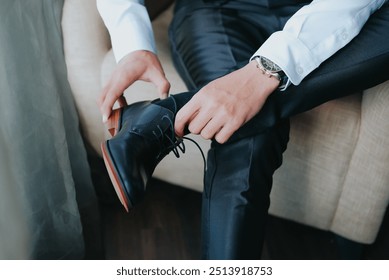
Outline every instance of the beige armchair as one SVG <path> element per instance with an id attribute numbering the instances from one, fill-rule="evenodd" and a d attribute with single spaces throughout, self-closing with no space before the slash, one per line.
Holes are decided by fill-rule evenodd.
<path id="1" fill-rule="evenodd" d="M 338 100 L 329 102 L 313 110 L 292 118 L 291 139 L 284 157 L 284 164 L 274 175 L 274 185 L 271 197 L 271 214 L 335 233 L 354 241 L 368 244 L 374 242 L 389 200 L 389 81 L 372 89 Z M 115 65 L 109 36 L 97 12 L 95 0 L 66 0 L 64 5 L 62 26 L 68 75 L 80 117 L 85 140 L 100 154 L 100 144 L 108 135 L 102 123 L 100 114 L 95 102 L 100 91 Z M 154 176 L 168 182 L 202 192 L 203 164 L 200 154 L 196 148 L 187 143 L 187 152 L 180 160 L 170 155 L 162 161 L 155 172 Z M 167 36 L 167 30 L 172 14 L 171 7 L 154 20 L 153 24 L 159 56 L 172 86 L 171 93 L 185 92 L 185 86 L 177 74 L 171 62 Z M 138 82 L 125 93 L 128 102 L 157 98 L 156 91 L 151 84 Z M 206 152 L 209 146 L 209 142 L 193 136 Z"/>

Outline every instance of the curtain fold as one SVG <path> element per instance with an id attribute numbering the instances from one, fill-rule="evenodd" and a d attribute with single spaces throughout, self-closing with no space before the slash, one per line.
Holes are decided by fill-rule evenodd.
<path id="1" fill-rule="evenodd" d="M 1 0 L 0 5 L 0 177 L 0 259 L 81 259 L 99 251 L 99 216 L 97 202 L 92 184 L 86 153 L 79 130 L 79 123 L 66 73 L 61 32 L 61 19 L 63 0 Z"/>

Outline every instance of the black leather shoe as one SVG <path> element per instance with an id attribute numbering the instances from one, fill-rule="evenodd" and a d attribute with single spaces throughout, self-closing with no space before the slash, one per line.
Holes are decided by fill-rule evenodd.
<path id="1" fill-rule="evenodd" d="M 181 139 L 176 138 L 174 130 L 174 112 L 147 101 L 132 104 L 115 111 L 111 119 L 112 125 L 111 130 L 114 137 L 106 141 L 101 145 L 104 161 L 115 190 L 120 200 L 127 212 L 137 203 L 143 198 L 148 180 L 152 175 L 156 166 L 168 153 L 172 151 L 178 156 L 178 147 L 184 153 L 184 147 Z"/>

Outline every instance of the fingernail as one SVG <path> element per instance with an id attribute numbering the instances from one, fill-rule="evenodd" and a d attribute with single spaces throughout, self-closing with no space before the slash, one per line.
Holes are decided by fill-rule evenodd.
<path id="1" fill-rule="evenodd" d="M 103 123 L 106 123 L 108 119 L 107 115 L 103 115 L 102 119 Z"/>

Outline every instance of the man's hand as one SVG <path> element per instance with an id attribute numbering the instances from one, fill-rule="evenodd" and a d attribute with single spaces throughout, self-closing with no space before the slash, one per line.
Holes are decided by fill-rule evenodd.
<path id="1" fill-rule="evenodd" d="M 216 80 L 211 82 L 200 90 L 177 114 L 175 122 L 175 131 L 178 136 L 183 136 L 186 125 L 192 134 L 200 134 L 203 138 L 208 139 L 214 138 L 218 143 L 225 143 L 235 131 L 252 118 L 259 112 L 268 97 L 277 87 L 279 82 L 276 78 L 267 76 L 258 69 L 254 60 L 244 67 Z"/>
<path id="2" fill-rule="evenodd" d="M 126 89 L 136 81 L 141 80 L 153 83 L 157 88 L 158 93 L 161 99 L 166 98 L 169 92 L 170 84 L 166 78 L 160 62 L 157 56 L 153 53 L 148 51 L 141 50 L 132 52 L 120 60 L 117 66 L 103 90 L 98 100 L 99 107 L 103 117 L 103 122 L 106 122 L 110 115 L 115 102 L 121 98 L 125 89 Z"/>

